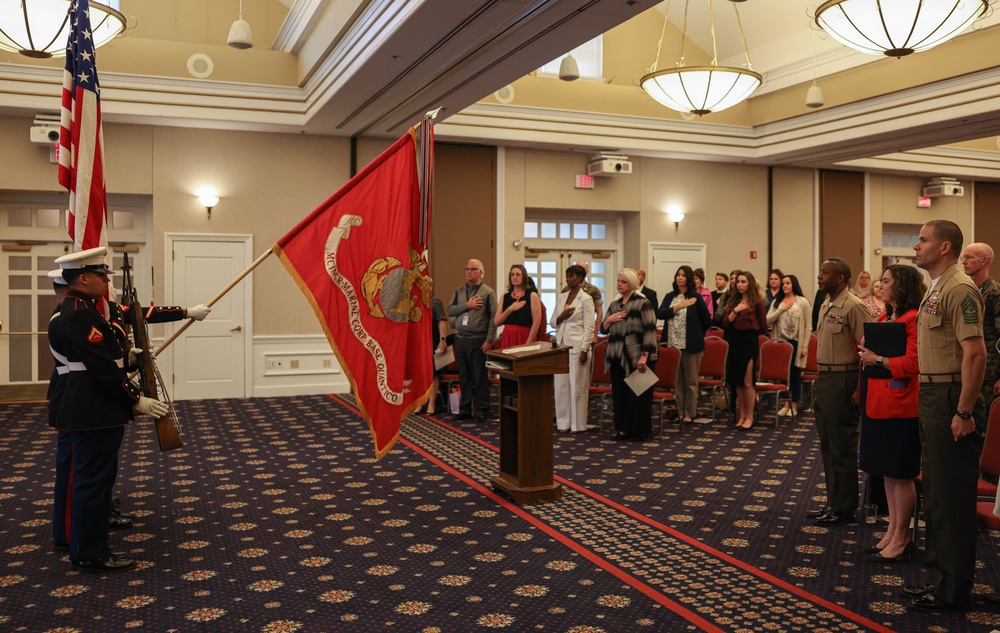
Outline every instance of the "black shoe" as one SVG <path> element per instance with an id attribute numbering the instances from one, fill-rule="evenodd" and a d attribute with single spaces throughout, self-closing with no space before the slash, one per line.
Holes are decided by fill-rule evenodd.
<path id="1" fill-rule="evenodd" d="M 957 605 L 949 603 L 938 597 L 933 593 L 929 593 L 912 600 L 909 605 L 909 608 L 919 611 L 936 613 L 941 612 L 947 612 L 961 609 L 965 605 Z"/>
<path id="2" fill-rule="evenodd" d="M 133 527 L 134 520 L 129 516 L 113 510 L 109 519 L 109 530 L 127 529 Z"/>
<path id="3" fill-rule="evenodd" d="M 832 506 L 822 506 L 822 507 L 806 511 L 806 516 L 810 518 L 815 519 L 828 513 L 832 511 Z"/>
<path id="4" fill-rule="evenodd" d="M 644 434 L 646 435 L 634 436 L 630 437 L 630 441 L 635 442 L 643 442 L 647 441 L 651 438 L 652 434 Z"/>
<path id="5" fill-rule="evenodd" d="M 891 563 L 911 561 L 913 554 L 912 550 L 905 549 L 902 553 L 895 557 L 886 557 L 880 552 L 873 553 L 868 556 L 868 560 L 872 562 Z"/>
<path id="6" fill-rule="evenodd" d="M 626 434 L 620 433 L 616 433 L 611 439 L 614 441 L 625 441 L 630 439 L 630 436 Z"/>
<path id="7" fill-rule="evenodd" d="M 107 558 L 90 561 L 73 562 L 73 566 L 81 571 L 100 572 L 110 572 L 126 570 L 136 566 L 136 561 L 121 555 L 113 554 Z"/>
<path id="8" fill-rule="evenodd" d="M 925 584 L 923 585 L 918 585 L 904 586 L 901 591 L 902 595 L 911 598 L 918 598 L 935 592 L 936 586 L 932 584 Z"/>
<path id="9" fill-rule="evenodd" d="M 842 512 L 831 511 L 815 519 L 814 522 L 816 525 L 830 527 L 855 522 L 855 516 L 853 512 Z"/>
<path id="10" fill-rule="evenodd" d="M 861 554 L 875 554 L 879 553 L 883 550 L 876 546 L 872 546 L 861 550 Z"/>
<path id="11" fill-rule="evenodd" d="M 493 419 L 492 418 L 490 414 L 480 414 L 476 416 L 476 421 L 480 423 L 484 423 L 489 422 Z"/>
<path id="12" fill-rule="evenodd" d="M 464 420 L 471 419 L 474 417 L 471 413 L 465 412 L 460 412 L 457 416 L 458 421 L 459 420 Z"/>
<path id="13" fill-rule="evenodd" d="M 58 544 L 54 543 L 52 547 L 53 551 L 64 552 L 69 552 L 69 544 Z"/>

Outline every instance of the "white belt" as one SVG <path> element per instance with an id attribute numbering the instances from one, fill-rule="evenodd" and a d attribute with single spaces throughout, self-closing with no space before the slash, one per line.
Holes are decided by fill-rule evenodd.
<path id="1" fill-rule="evenodd" d="M 69 361 L 66 364 L 69 371 L 87 371 L 85 364 L 81 362 Z"/>
<path id="2" fill-rule="evenodd" d="M 58 375 L 63 375 L 69 373 L 70 370 L 68 366 L 63 365 L 59 365 L 56 367 L 56 371 Z"/>

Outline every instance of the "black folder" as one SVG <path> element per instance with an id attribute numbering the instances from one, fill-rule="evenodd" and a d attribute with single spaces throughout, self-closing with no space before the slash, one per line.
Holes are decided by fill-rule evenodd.
<path id="1" fill-rule="evenodd" d="M 904 323 L 892 322 L 868 322 L 864 324 L 865 348 L 879 356 L 886 358 L 905 356 L 906 352 L 906 329 Z M 892 378 L 891 372 L 887 367 L 871 366 L 866 366 L 864 370 L 867 376 L 873 378 Z"/>

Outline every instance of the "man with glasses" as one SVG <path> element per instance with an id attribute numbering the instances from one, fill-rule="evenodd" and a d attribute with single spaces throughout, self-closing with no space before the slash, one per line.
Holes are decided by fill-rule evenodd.
<path id="1" fill-rule="evenodd" d="M 994 399 L 1000 392 L 1000 350 L 996 349 L 1000 338 L 1000 283 L 990 276 L 990 266 L 994 257 L 994 250 L 986 243 L 973 243 L 966 247 L 962 259 L 963 270 L 978 287 L 984 301 L 983 327 L 987 356 L 987 361 L 982 390 L 988 412 Z"/>
<path id="2" fill-rule="evenodd" d="M 466 283 L 455 291 L 447 310 L 448 317 L 453 320 L 456 332 L 454 342 L 456 361 L 458 365 L 461 396 L 459 419 L 473 418 L 473 403 L 476 407 L 475 417 L 481 422 L 489 421 L 490 417 L 489 383 L 485 352 L 489 350 L 496 337 L 496 326 L 494 322 L 494 314 L 497 308 L 497 300 L 494 290 L 482 282 L 484 271 L 480 259 L 470 259 L 465 269 Z"/>

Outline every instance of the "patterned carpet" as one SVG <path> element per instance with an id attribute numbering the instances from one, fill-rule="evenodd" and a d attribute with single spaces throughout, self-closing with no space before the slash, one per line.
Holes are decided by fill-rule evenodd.
<path id="1" fill-rule="evenodd" d="M 559 503 L 517 508 L 491 492 L 488 481 L 497 469 L 497 426 L 411 416 L 394 451 L 375 463 L 370 435 L 345 398 L 316 397 L 178 402 L 187 447 L 160 455 L 148 419 L 132 425 L 126 436 L 118 488 L 125 509 L 140 515 L 135 529 L 112 533 L 113 548 L 141 560 L 138 570 L 104 576 L 73 572 L 64 553 L 51 552 L 49 523 L 54 435 L 45 425 L 43 404 L 0 405 L 0 631 L 81 632 L 125 631 L 470 631 L 499 628 L 514 631 L 596 632 L 601 631 L 986 631 L 1000 625 L 1000 608 L 978 600 L 967 612 L 934 616 L 904 611 L 897 590 L 920 579 L 920 562 L 878 566 L 863 561 L 857 551 L 873 542 L 873 525 L 818 528 L 803 520 L 803 511 L 823 498 L 812 420 L 740 434 L 719 423 L 697 424 L 648 443 L 613 443 L 604 434 L 556 435 L 555 465 L 565 493 Z M 1000 588 L 1000 539 L 980 534 L 977 595 Z"/>

